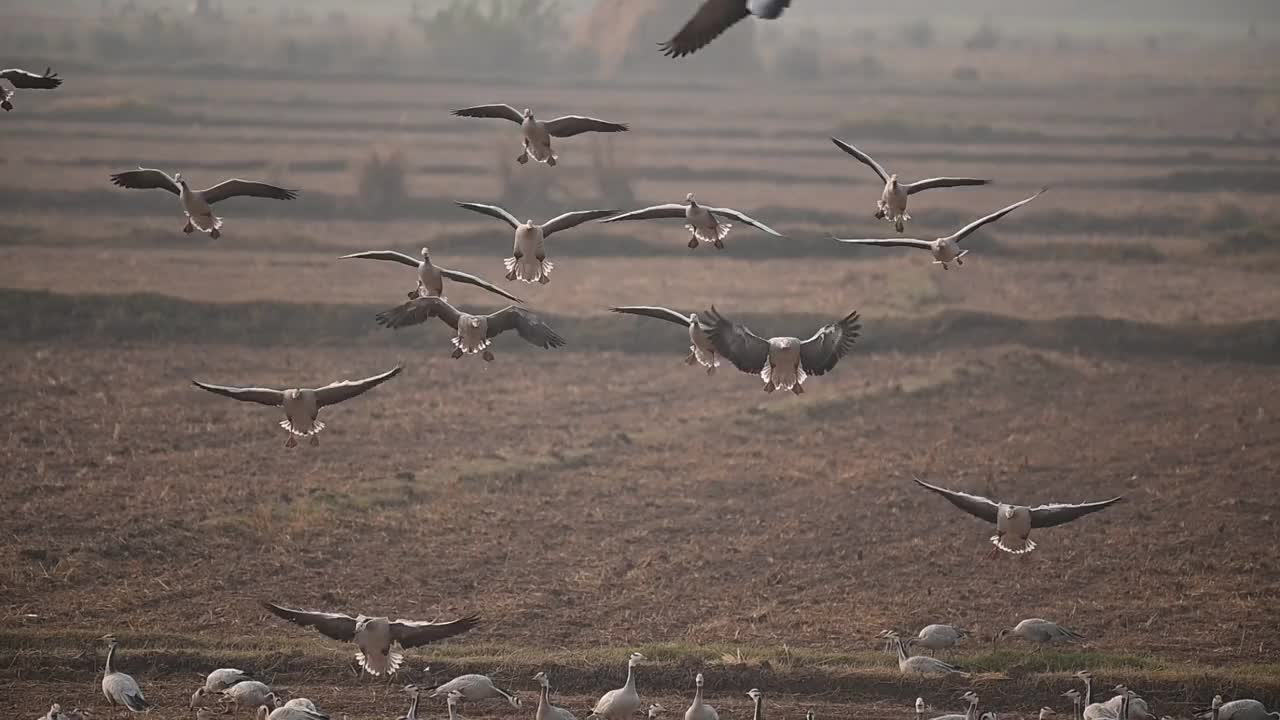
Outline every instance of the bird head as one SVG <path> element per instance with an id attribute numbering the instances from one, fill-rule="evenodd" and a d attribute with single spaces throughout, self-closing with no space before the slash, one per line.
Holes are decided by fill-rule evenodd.
<path id="1" fill-rule="evenodd" d="M 550 685 L 549 680 L 545 673 L 545 672 L 540 671 L 531 678 L 536 681 L 543 687 L 549 687 Z"/>
<path id="2" fill-rule="evenodd" d="M 420 254 L 424 261 L 428 261 L 430 259 L 429 248 L 425 246 L 421 248 Z"/>
<path id="3" fill-rule="evenodd" d="M 459 691 L 453 691 L 448 694 L 447 699 L 447 704 L 452 707 L 457 705 L 463 698 L 463 694 Z"/>
<path id="4" fill-rule="evenodd" d="M 815 716 L 815 714 L 813 710 L 807 710 L 805 715 L 806 719 L 807 720 L 814 720 Z"/>
<path id="5" fill-rule="evenodd" d="M 199 701 L 203 698 L 207 691 L 204 687 L 200 687 L 195 691 L 191 697 L 189 705 L 189 709 L 194 709 Z"/>
<path id="6" fill-rule="evenodd" d="M 1082 680 L 1087 682 L 1092 680 L 1092 673 L 1086 670 L 1082 670 L 1075 673 L 1075 677 Z"/>
<path id="7" fill-rule="evenodd" d="M 525 119 L 533 119 L 533 113 L 530 108 L 525 108 L 522 113 L 522 117 Z"/>
<path id="8" fill-rule="evenodd" d="M 1214 696 L 1211 704 L 1211 708 L 1216 710 L 1221 708 L 1223 704 L 1223 697 L 1219 694 Z"/>
<path id="9" fill-rule="evenodd" d="M 519 710 L 522 706 L 522 701 L 520 697 L 513 694 L 508 699 L 508 703 L 514 708 Z"/>
<path id="10" fill-rule="evenodd" d="M 686 194 L 686 201 L 690 204 L 696 204 L 695 198 L 694 194 L 691 192 Z"/>
<path id="11" fill-rule="evenodd" d="M 1011 505 L 1005 505 L 1001 507 L 1002 514 L 1007 518 L 1013 518 L 1016 508 Z"/>
<path id="12" fill-rule="evenodd" d="M 645 659 L 645 656 L 638 652 L 632 652 L 629 658 L 629 667 L 636 665 L 640 661 Z"/>
<path id="13" fill-rule="evenodd" d="M 471 328 L 475 329 L 479 329 L 481 322 L 481 318 L 473 316 L 469 317 L 467 321 Z"/>
<path id="14" fill-rule="evenodd" d="M 746 695 L 756 702 L 759 702 L 762 697 L 762 693 L 759 689 L 753 688 L 746 693 Z"/>
<path id="15" fill-rule="evenodd" d="M 262 705 L 257 708 L 256 715 L 257 720 L 266 720 L 268 717 L 272 709 L 266 705 Z"/>
<path id="16" fill-rule="evenodd" d="M 960 698 L 970 703 L 976 704 L 979 700 L 979 696 L 972 691 L 968 691 L 962 695 Z"/>
<path id="17" fill-rule="evenodd" d="M 1051 708 L 1047 707 L 1042 707 L 1039 712 L 1039 716 L 1040 720 L 1045 720 L 1051 716 L 1056 715 L 1056 711 Z"/>
<path id="18" fill-rule="evenodd" d="M 922 697 L 917 697 L 915 703 L 915 709 L 916 713 L 921 714 L 925 713 L 926 706 L 924 701 Z"/>
<path id="19" fill-rule="evenodd" d="M 1073 688 L 1063 693 L 1062 695 L 1070 699 L 1075 703 L 1079 702 L 1081 698 L 1079 691 Z"/>
<path id="20" fill-rule="evenodd" d="M 704 677 L 702 673 L 697 673 L 695 677 L 695 686 L 701 689 L 704 685 Z"/>
<path id="21" fill-rule="evenodd" d="M 888 183 L 891 185 L 898 185 L 898 177 L 896 173 L 894 173 L 889 175 Z"/>
<path id="22" fill-rule="evenodd" d="M 106 642 L 110 646 L 114 646 L 118 645 L 118 640 L 114 634 L 109 633 L 102 636 L 99 640 Z"/>
<path id="23" fill-rule="evenodd" d="M 997 642 L 1001 640 L 1010 635 L 1011 631 L 1007 628 L 1000 630 L 993 638 L 993 642 Z"/>
<path id="24" fill-rule="evenodd" d="M 651 719 L 655 717 L 666 709 L 658 703 L 652 703 L 648 709 L 648 715 Z"/>

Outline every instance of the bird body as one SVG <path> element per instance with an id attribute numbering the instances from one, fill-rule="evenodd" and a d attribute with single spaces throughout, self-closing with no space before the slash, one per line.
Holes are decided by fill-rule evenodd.
<path id="1" fill-rule="evenodd" d="M 1256 699 L 1241 699 L 1223 703 L 1222 695 L 1216 695 L 1211 708 L 1197 712 L 1196 717 L 1202 720 L 1280 720 L 1280 712 L 1268 712 L 1264 704 Z"/>
<path id="2" fill-rule="evenodd" d="M 468 616 L 458 620 L 440 623 L 397 619 L 393 621 L 384 616 L 373 617 L 362 614 L 354 617 L 346 614 L 298 610 L 263 601 L 264 607 L 277 616 L 304 627 L 314 627 L 322 634 L 333 639 L 355 643 L 359 649 L 354 656 L 362 670 L 376 676 L 395 673 L 402 664 L 403 654 L 393 651 L 393 644 L 402 648 L 416 647 L 464 633 L 480 622 L 478 616 Z"/>
<path id="3" fill-rule="evenodd" d="M 696 687 L 694 699 L 684 715 L 684 720 L 719 720 L 719 715 L 714 707 L 705 703 L 703 699 L 703 693 L 704 679 L 702 673 L 698 673 L 695 678 L 695 687 Z"/>
<path id="4" fill-rule="evenodd" d="M 422 247 L 420 260 L 399 252 L 386 250 L 355 253 L 343 256 L 339 259 L 372 259 L 397 262 L 414 268 L 417 276 L 417 287 L 407 295 L 411 298 L 425 296 L 438 296 L 444 298 L 444 282 L 445 278 L 458 282 L 470 284 L 507 298 L 515 302 L 522 302 L 518 297 L 474 275 L 436 265 L 432 262 L 428 247 Z"/>
<path id="5" fill-rule="evenodd" d="M 1077 642 L 1085 639 L 1083 636 L 1053 622 L 1040 618 L 1030 618 L 1020 621 L 1014 628 L 1001 630 L 997 635 L 997 639 L 1010 635 L 1016 636 L 1026 641 L 1034 643 L 1040 646 L 1062 642 Z"/>
<path id="6" fill-rule="evenodd" d="M 528 220 L 521 222 L 500 206 L 458 201 L 459 206 L 506 222 L 514 231 L 513 256 L 504 260 L 504 265 L 507 271 L 506 277 L 509 281 L 518 280 L 528 283 L 548 284 L 554 264 L 546 260 L 545 239 L 554 233 L 574 227 L 584 222 L 601 219 L 615 214 L 615 210 L 595 210 L 567 212 L 540 225 Z"/>
<path id="7" fill-rule="evenodd" d="M 668 308 L 657 306 L 620 306 L 609 308 L 612 312 L 637 315 L 659 319 L 687 327 L 690 353 L 686 358 L 686 363 L 690 365 L 698 364 L 706 369 L 707 374 L 713 374 L 720 363 L 714 347 L 703 324 L 699 321 L 697 313 L 684 314 Z"/>
<path id="8" fill-rule="evenodd" d="M 457 692 L 464 701 L 480 701 L 490 699 L 503 699 L 516 709 L 522 707 L 519 698 L 501 689 L 487 676 L 480 674 L 466 674 L 457 677 L 437 687 L 430 693 L 430 697 L 447 696 L 451 693 Z"/>
<path id="9" fill-rule="evenodd" d="M 938 651 L 952 648 L 963 638 L 967 635 L 966 631 L 950 625 L 942 624 L 930 624 L 920 630 L 917 636 L 907 639 L 907 646 L 918 645 L 932 651 Z"/>
<path id="10" fill-rule="evenodd" d="M 188 233 L 198 230 L 208 233 L 215 239 L 219 238 L 222 219 L 214 215 L 211 206 L 223 200 L 234 197 L 255 197 L 282 200 L 292 200 L 296 198 L 298 191 L 255 181 L 249 181 L 233 178 L 202 190 L 193 190 L 179 172 L 172 176 L 159 170 L 140 167 L 136 170 L 117 173 L 110 176 L 112 183 L 120 187 L 132 189 L 162 189 L 178 197 L 184 213 L 188 220 L 183 232 Z"/>
<path id="11" fill-rule="evenodd" d="M 693 193 L 687 193 L 685 204 L 673 203 L 653 206 L 602 219 L 601 223 L 611 223 L 621 221 L 672 218 L 682 218 L 686 220 L 685 228 L 692 234 L 688 244 L 689 249 L 696 249 L 700 241 L 712 244 L 718 249 L 724 249 L 723 241 L 733 226 L 729 223 L 724 221 L 720 217 L 730 217 L 774 236 L 783 236 L 768 226 L 741 212 L 730 208 L 708 207 L 697 202 Z"/>
<path id="12" fill-rule="evenodd" d="M 109 641 L 109 646 L 104 668 L 104 673 L 101 683 L 101 689 L 110 706 L 114 707 L 121 706 L 132 712 L 147 712 L 151 706 L 146 700 L 137 682 L 130 676 L 115 669 L 113 661 L 119 643 L 112 637 Z"/>
<path id="13" fill-rule="evenodd" d="M 977 720 L 977 708 L 979 701 L 979 696 L 971 690 L 960 696 L 969 704 L 964 713 L 960 714 L 948 714 L 934 717 L 929 720 Z M 922 703 L 917 703 L 917 716 L 922 715 L 923 712 Z"/>
<path id="14" fill-rule="evenodd" d="M 513 329 L 528 343 L 546 349 L 560 347 L 565 344 L 564 339 L 526 308 L 512 305 L 490 314 L 480 315 L 461 312 L 440 297 L 419 297 L 378 314 L 375 319 L 378 324 L 391 329 L 397 329 L 423 323 L 434 316 L 455 330 L 453 358 L 457 359 L 466 354 L 481 353 L 484 360 L 492 361 L 495 357 L 489 348 L 493 338 L 502 333 Z"/>
<path id="15" fill-rule="evenodd" d="M 705 46 L 739 21 L 750 16 L 768 20 L 778 19 L 791 4 L 792 0 L 704 0 L 692 18 L 668 41 L 660 45 L 661 52 L 668 57 L 679 58 L 693 53 Z"/>
<path id="16" fill-rule="evenodd" d="M 909 656 L 906 651 L 906 644 L 901 638 L 892 638 L 897 651 L 899 670 L 904 675 L 942 675 L 962 672 L 959 668 L 932 657 L 922 656 Z"/>
<path id="17" fill-rule="evenodd" d="M 291 706 L 286 704 L 273 710 L 264 705 L 259 707 L 256 716 L 257 720 L 329 720 L 329 716 L 314 710 L 298 706 Z"/>
<path id="18" fill-rule="evenodd" d="M 276 696 L 268 685 L 256 680 L 247 680 L 237 683 L 222 691 L 221 699 L 243 708 L 255 708 L 265 705 L 272 709 L 278 704 Z"/>
<path id="19" fill-rule="evenodd" d="M 530 158 L 550 166 L 556 166 L 558 158 L 552 148 L 552 138 L 565 138 L 588 132 L 624 132 L 629 130 L 628 125 L 581 116 L 569 115 L 546 121 L 536 119 L 532 110 L 526 107 L 521 113 L 509 104 L 489 104 L 453 110 L 452 115 L 460 117 L 504 119 L 520 124 L 524 151 L 515 159 L 521 164 L 526 164 Z"/>
<path id="20" fill-rule="evenodd" d="M 12 68 L 0 71 L 0 79 L 8 81 L 16 89 L 43 89 L 50 90 L 59 87 L 64 81 L 47 67 L 44 74 L 40 75 L 17 68 Z M 7 111 L 13 110 L 12 98 L 16 93 L 0 85 L 0 109 Z"/>
<path id="21" fill-rule="evenodd" d="M 860 332 L 859 316 L 855 310 L 840 320 L 820 328 L 812 337 L 803 341 L 795 337 L 774 337 L 767 340 L 755 334 L 745 326 L 734 323 L 723 316 L 714 307 L 703 317 L 706 331 L 716 352 L 727 359 L 741 371 L 759 375 L 764 383 L 764 391 L 789 390 L 796 394 L 803 393 L 803 384 L 809 375 L 822 375 L 834 368 L 838 361 L 851 350 Z"/>
<path id="22" fill-rule="evenodd" d="M 195 691 L 191 698 L 189 707 L 193 709 L 207 702 L 203 699 L 220 693 L 237 684 L 251 679 L 249 675 L 241 670 L 233 668 L 220 668 L 209 673 L 203 685 Z"/>
<path id="23" fill-rule="evenodd" d="M 627 677 L 624 686 L 607 692 L 598 700 L 588 718 L 603 718 L 607 720 L 627 720 L 640 708 L 641 700 L 636 689 L 634 668 L 637 663 L 645 657 L 639 653 L 633 653 L 629 656 Z"/>

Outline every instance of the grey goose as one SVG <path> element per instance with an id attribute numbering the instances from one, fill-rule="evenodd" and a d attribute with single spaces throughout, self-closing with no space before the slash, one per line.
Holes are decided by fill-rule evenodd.
<path id="1" fill-rule="evenodd" d="M 15 89 L 57 89 L 64 81 L 48 67 L 42 76 L 19 68 L 12 68 L 0 71 L 0 78 L 9 82 Z M 11 111 L 14 107 L 12 102 L 15 92 L 6 88 L 0 83 L 0 109 Z"/>
<path id="2" fill-rule="evenodd" d="M 526 108 L 521 112 L 506 104 L 488 104 L 453 110 L 452 114 L 459 117 L 505 119 L 520 125 L 523 139 L 523 151 L 516 159 L 521 164 L 527 164 L 530 158 L 550 166 L 557 165 L 557 157 L 552 150 L 551 138 L 566 138 L 589 132 L 625 132 L 629 130 L 628 125 L 584 116 L 568 115 L 545 121 L 537 120 L 531 109 Z"/>
<path id="3" fill-rule="evenodd" d="M 730 208 L 704 206 L 697 203 L 693 193 L 688 193 L 684 204 L 673 203 L 653 206 L 602 219 L 600 223 L 609 223 L 633 220 L 681 218 L 686 220 L 685 228 L 692 234 L 687 247 L 694 249 L 698 248 L 699 241 L 712 244 L 718 249 L 724 249 L 724 239 L 730 231 L 732 225 L 721 218 L 728 217 L 772 235 L 782 237 L 777 231 L 741 212 Z"/>
<path id="4" fill-rule="evenodd" d="M 575 227 L 585 222 L 615 215 L 616 210 L 592 210 L 567 212 L 539 225 L 528 219 L 522 223 L 506 210 L 498 206 L 471 202 L 456 202 L 457 206 L 506 222 L 514 231 L 513 256 L 504 260 L 504 265 L 507 271 L 506 277 L 509 281 L 518 280 L 528 283 L 548 284 L 554 264 L 546 260 L 545 239 L 555 233 Z"/>
<path id="5" fill-rule="evenodd" d="M 704 0 L 692 18 L 668 41 L 660 45 L 661 52 L 668 57 L 679 58 L 693 53 L 705 46 L 733 25 L 745 18 L 753 16 L 763 19 L 778 19 L 791 4 L 792 0 Z"/>
<path id="6" fill-rule="evenodd" d="M 747 327 L 733 322 L 722 315 L 714 307 L 702 317 L 702 323 L 708 328 L 707 332 L 716 351 L 743 372 L 759 375 L 764 383 L 763 391 L 790 390 L 797 395 L 803 393 L 803 384 L 809 375 L 822 375 L 831 370 L 853 347 L 860 333 L 859 315 L 856 310 L 837 321 L 824 326 L 806 340 L 783 336 L 766 339 L 757 335 Z"/>
<path id="7" fill-rule="evenodd" d="M 564 339 L 527 309 L 514 304 L 498 311 L 484 315 L 463 313 L 440 297 L 420 297 L 376 315 L 376 322 L 383 327 L 395 329 L 421 324 L 435 316 L 455 330 L 453 358 L 457 359 L 466 354 L 481 353 L 484 361 L 492 361 L 495 357 L 489 348 L 493 338 L 509 330 L 514 330 L 528 343 L 547 350 L 565 345 Z"/>
<path id="8" fill-rule="evenodd" d="M 342 256 L 338 259 L 369 259 L 396 262 L 417 269 L 417 286 L 414 291 L 408 292 L 408 297 L 413 298 L 421 296 L 439 296 L 444 298 L 444 279 L 473 285 L 516 302 L 523 302 L 520 298 L 474 275 L 433 264 L 428 247 L 423 247 L 420 252 L 421 260 L 400 252 L 388 250 L 365 251 Z"/>
<path id="9" fill-rule="evenodd" d="M 110 176 L 112 183 L 119 187 L 131 189 L 160 189 L 179 197 L 184 214 L 189 218 L 182 232 L 190 234 L 196 230 L 210 234 L 211 238 L 218 239 L 221 234 L 222 218 L 213 215 L 211 206 L 232 197 L 253 197 L 280 200 L 294 200 L 297 196 L 298 190 L 284 188 L 261 182 L 233 178 L 202 190 L 193 190 L 179 172 L 172 177 L 160 170 L 138 167 L 140 169 L 117 173 Z"/>

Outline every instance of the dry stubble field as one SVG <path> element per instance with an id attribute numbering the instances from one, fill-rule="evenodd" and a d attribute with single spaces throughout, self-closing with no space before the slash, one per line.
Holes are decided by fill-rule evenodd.
<path id="1" fill-rule="evenodd" d="M 1088 665 L 1108 680 L 1125 679 L 1177 717 L 1219 689 L 1280 701 L 1280 499 L 1280 335 L 1275 245 L 1250 250 L 1251 236 L 1275 237 L 1276 142 L 1250 124 L 1275 103 L 1262 89 L 1149 83 L 1139 78 L 1042 86 L 1001 79 L 984 86 L 778 88 L 757 124 L 740 115 L 757 105 L 756 89 L 579 86 L 574 90 L 462 84 L 88 74 L 57 96 L 30 97 L 5 121 L 0 262 L 6 334 L 0 359 L 0 453 L 6 510 L 0 520 L 0 711 L 34 717 L 51 700 L 97 707 L 95 638 L 108 630 L 122 638 L 122 666 L 141 680 L 160 717 L 182 717 L 198 671 L 235 664 L 357 720 L 402 711 L 401 695 L 375 687 L 352 690 L 348 650 L 264 615 L 256 601 L 430 618 L 478 611 L 485 625 L 453 643 L 408 652 L 414 681 L 423 665 L 487 671 L 533 700 L 531 673 L 546 667 L 575 710 L 621 680 L 625 651 L 642 648 L 641 691 L 679 712 L 694 668 L 709 666 L 715 701 L 736 718 L 750 712 L 744 689 L 758 684 L 780 711 L 903 718 L 917 693 L 944 710 L 967 683 L 904 683 L 873 637 L 878 630 L 952 621 L 976 632 L 958 657 L 991 707 L 1017 715 L 1060 702 L 1069 671 Z M 431 246 L 437 261 L 499 280 L 510 236 L 499 223 L 448 207 L 449 200 L 497 201 L 503 190 L 494 165 L 519 151 L 506 128 L 449 118 L 447 108 L 494 99 L 626 120 L 636 129 L 612 146 L 639 203 L 677 200 L 687 191 L 752 213 L 794 237 L 781 241 L 736 228 L 724 253 L 686 250 L 678 223 L 583 228 L 549 240 L 554 282 L 516 289 L 569 338 L 564 351 L 535 352 L 504 336 L 493 364 L 448 359 L 448 332 L 437 326 L 392 333 L 373 327 L 372 312 L 402 300 L 412 275 L 396 265 L 334 260 L 345 251 Z M 804 332 L 855 307 L 864 313 L 864 345 L 799 398 L 763 395 L 758 380 L 725 367 L 712 378 L 684 366 L 678 328 L 608 316 L 606 306 L 652 303 L 697 310 L 712 304 L 768 333 Z M 975 173 L 999 178 L 991 188 L 939 192 L 913 203 L 914 233 L 940 234 L 1048 183 L 1052 192 L 977 238 L 965 267 L 945 272 L 916 255 L 832 247 L 822 234 L 875 235 L 873 175 L 829 145 L 834 132 L 865 147 L 907 177 Z M 1033 556 L 983 561 L 989 529 L 913 486 L 911 476 L 1027 502 L 1127 496 L 1128 502 L 1069 528 L 1040 533 Z M 402 377 L 326 414 L 321 447 L 284 451 L 275 413 L 202 394 L 188 380 L 286 385 L 371 374 L 402 362 Z M 111 188 L 106 175 L 137 163 L 182 171 L 200 186 L 232 173 L 302 187 L 298 203 L 229 202 L 222 240 L 184 235 L 172 198 Z M 381 216 L 359 208 L 355 169 L 372 148 L 397 148 L 408 161 L 410 201 Z M 551 206 L 511 206 L 536 219 L 597 204 L 589 139 L 562 145 L 562 167 L 520 172 L 560 180 Z M 1084 649 L 1043 653 L 988 642 L 993 633 L 1032 615 L 1056 619 L 1090 638 Z M 454 285 L 448 295 L 472 307 L 491 307 L 493 297 Z M 890 112 L 909 118 L 916 135 L 883 129 Z M 1173 75 L 1202 59 L 1178 57 Z"/>

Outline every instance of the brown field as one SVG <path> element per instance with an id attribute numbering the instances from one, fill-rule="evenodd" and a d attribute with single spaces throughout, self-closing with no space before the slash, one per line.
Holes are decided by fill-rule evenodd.
<path id="1" fill-rule="evenodd" d="M 692 75 L 675 88 L 651 79 L 478 83 L 432 74 L 382 79 L 183 71 L 145 64 L 125 74 L 82 64 L 59 93 L 23 93 L 0 138 L 0 479 L 0 717 L 34 717 L 55 700 L 113 717 L 97 688 L 103 632 L 121 638 L 121 666 L 140 680 L 160 719 L 185 717 L 198 672 L 239 666 L 353 720 L 403 713 L 401 684 L 355 683 L 349 649 L 266 615 L 257 601 L 427 619 L 479 612 L 484 625 L 455 641 L 409 651 L 406 681 L 485 671 L 536 703 L 531 674 L 545 668 L 575 711 L 622 680 L 628 650 L 645 652 L 639 688 L 678 718 L 698 668 L 727 718 L 749 717 L 748 687 L 765 689 L 772 713 L 905 718 L 917 694 L 943 712 L 970 686 L 1000 713 L 1029 718 L 1043 703 L 1059 709 L 1075 669 L 1136 687 L 1164 714 L 1183 717 L 1217 693 L 1280 702 L 1280 213 L 1274 47 L 1228 53 L 1167 49 L 1161 62 L 1134 48 L 1056 58 L 1051 48 L 1028 46 L 931 67 L 955 49 L 919 52 L 888 76 L 791 83 Z M 401 265 L 335 259 L 354 250 L 431 246 L 436 262 L 500 281 L 511 238 L 504 225 L 451 206 L 453 200 L 497 202 L 540 221 L 570 209 L 676 201 L 686 192 L 746 211 L 790 236 L 780 240 L 737 226 L 723 251 L 686 249 L 680 222 L 582 226 L 547 241 L 556 269 L 548 286 L 511 286 L 569 339 L 566 349 L 544 353 L 502 336 L 494 363 L 449 359 L 448 331 L 437 325 L 392 333 L 373 326 L 372 313 L 401 301 L 413 278 Z M 609 315 L 621 303 L 719 309 L 767 334 L 804 334 L 856 307 L 864 317 L 862 346 L 798 397 L 762 394 L 759 380 L 726 366 L 710 377 L 681 363 L 687 338 L 677 327 Z M 996 185 L 914 196 L 908 233 L 933 238 L 1049 184 L 1045 196 L 974 238 L 964 266 L 945 271 L 913 252 L 839 247 L 824 236 L 887 236 L 892 227 L 874 222 L 875 175 L 831 146 L 831 134 L 859 144 L 907 178 L 953 174 L 994 176 Z M 986 560 L 988 528 L 913 485 L 912 477 L 1028 503 L 1126 497 L 1128 502 L 1064 528 L 1037 532 L 1034 554 Z M 289 386 L 378 373 L 400 363 L 404 374 L 366 396 L 326 411 L 321 446 L 285 450 L 277 412 L 200 393 L 189 381 Z M 187 236 L 174 198 L 111 187 L 106 176 L 139 164 L 181 171 L 200 187 L 234 174 L 302 188 L 296 203 L 242 200 L 220 205 L 224 237 Z M 515 167 L 515 128 L 449 117 L 448 108 L 495 100 L 629 121 L 627 136 L 564 141 L 559 168 Z M 954 657 L 974 678 L 942 682 L 903 681 L 874 634 L 953 622 L 975 633 Z M 1088 637 L 1084 646 L 1042 652 L 990 639 L 1027 616 L 1054 619 Z M 402 159 L 405 196 L 382 199 L 360 191 L 361 169 L 374 151 Z M 495 296 L 453 284 L 447 294 L 470 308 L 497 307 Z M 982 73 L 973 85 L 950 81 L 952 67 L 969 64 Z M 518 716 L 493 707 L 468 707 L 465 715 Z"/>

